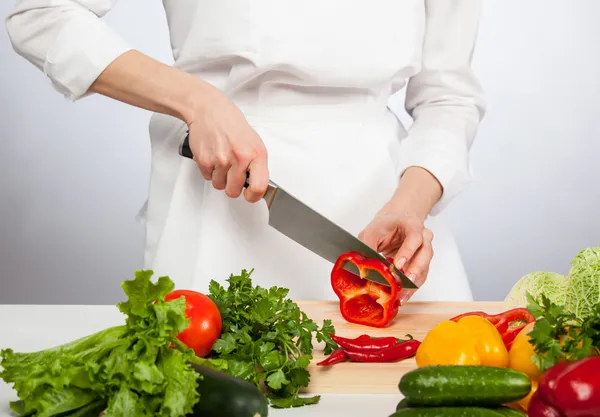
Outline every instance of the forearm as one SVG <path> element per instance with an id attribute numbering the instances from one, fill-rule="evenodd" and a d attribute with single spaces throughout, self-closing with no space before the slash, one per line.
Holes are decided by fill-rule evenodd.
<path id="1" fill-rule="evenodd" d="M 131 50 L 121 55 L 107 67 L 90 87 L 91 91 L 146 110 L 170 115 L 189 123 L 192 119 L 195 111 L 206 97 L 216 91 L 214 87 L 194 76 L 155 60 L 135 50 Z"/>
<path id="2" fill-rule="evenodd" d="M 386 211 L 390 211 L 420 218 L 424 221 L 427 217 L 435 205 L 441 198 L 443 190 L 438 180 L 428 171 L 420 167 L 412 166 L 405 170 L 401 178 L 398 186 L 394 194 L 384 209 Z"/>

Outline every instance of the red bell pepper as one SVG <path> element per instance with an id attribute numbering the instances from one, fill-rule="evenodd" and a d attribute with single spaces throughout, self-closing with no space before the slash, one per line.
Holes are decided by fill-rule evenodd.
<path id="1" fill-rule="evenodd" d="M 385 264 L 376 259 L 369 259 L 357 252 L 352 251 L 340 256 L 333 267 L 331 274 L 331 285 L 340 302 L 340 311 L 345 320 L 352 323 L 381 328 L 385 327 L 396 317 L 400 304 L 399 297 L 400 289 L 393 274 Z M 389 287 L 363 278 L 368 270 L 373 270 L 377 272 L 389 282 Z M 342 268 L 348 262 L 353 263 L 359 270 L 360 276 Z"/>
<path id="2" fill-rule="evenodd" d="M 539 391 L 536 391 L 533 396 L 532 396 L 527 409 L 527 417 L 567 417 L 554 408 L 547 404 L 542 400 L 540 396 Z"/>
<path id="3" fill-rule="evenodd" d="M 549 408 L 555 409 L 558 416 L 567 417 L 589 417 L 600 416 L 600 356 L 594 356 L 575 361 L 562 362 L 548 369 L 540 378 L 537 394 L 539 394 L 537 401 Z M 531 417 L 545 416 L 545 414 L 530 414 Z"/>

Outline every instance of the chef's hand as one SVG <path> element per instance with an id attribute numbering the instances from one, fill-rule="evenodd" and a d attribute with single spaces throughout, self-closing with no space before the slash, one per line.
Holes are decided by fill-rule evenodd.
<path id="1" fill-rule="evenodd" d="M 429 213 L 442 194 L 442 187 L 432 174 L 420 167 L 411 167 L 406 170 L 392 199 L 377 213 L 373 219 L 357 237 L 365 243 L 385 256 L 393 259 L 394 264 L 400 269 L 419 287 L 424 283 L 428 275 L 430 263 L 434 255 L 432 243 L 433 239 L 433 232 L 425 227 L 424 223 Z"/>
<path id="2" fill-rule="evenodd" d="M 426 228 L 423 221 L 418 217 L 392 211 L 380 211 L 370 223 L 359 235 L 359 239 L 386 257 L 393 258 L 393 262 L 397 268 L 401 270 L 419 287 L 425 282 L 433 255 L 433 249 L 432 245 L 433 235 L 432 231 Z"/>
<path id="3" fill-rule="evenodd" d="M 197 164 L 203 177 L 207 180 L 212 182 L 214 188 L 218 190 L 224 190 L 228 197 L 236 198 L 241 195 L 246 178 L 246 171 L 250 173 L 248 181 L 249 186 L 244 192 L 245 199 L 250 202 L 259 201 L 267 190 L 269 178 L 267 159 L 267 152 L 263 141 L 249 124 L 241 111 L 224 95 L 219 91 L 215 89 L 203 97 L 196 110 L 191 114 L 191 120 L 186 120 L 189 131 L 189 144 Z"/>

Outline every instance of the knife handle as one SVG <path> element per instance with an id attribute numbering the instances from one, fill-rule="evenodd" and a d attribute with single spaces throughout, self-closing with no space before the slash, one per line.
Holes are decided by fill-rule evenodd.
<path id="1" fill-rule="evenodd" d="M 179 154 L 184 157 L 191 159 L 193 159 L 193 154 L 191 149 L 189 145 L 189 133 L 188 131 L 184 140 L 180 146 L 179 149 Z M 248 182 L 250 173 L 247 170 L 246 175 L 246 179 L 244 184 L 244 188 L 248 188 L 249 187 L 249 183 Z"/>

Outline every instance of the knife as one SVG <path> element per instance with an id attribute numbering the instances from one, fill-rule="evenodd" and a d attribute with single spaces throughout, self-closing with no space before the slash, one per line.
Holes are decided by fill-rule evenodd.
<path id="1" fill-rule="evenodd" d="M 332 263 L 335 263 L 341 254 L 351 251 L 355 251 L 371 259 L 378 259 L 391 269 L 392 273 L 399 277 L 402 288 L 419 289 L 412 281 L 383 256 L 354 236 L 300 201 L 272 181 L 269 181 L 268 189 L 262 197 L 266 202 L 269 213 L 269 225 L 302 246 Z M 368 269 L 364 278 L 388 286 L 388 282 L 381 274 L 376 271 Z M 189 133 L 180 145 L 179 150 L 180 155 L 187 158 L 194 159 L 189 143 Z M 345 262 L 344 269 L 355 274 L 359 275 L 358 268 L 350 262 Z M 249 173 L 247 173 L 244 187 L 249 187 L 248 180 Z"/>

